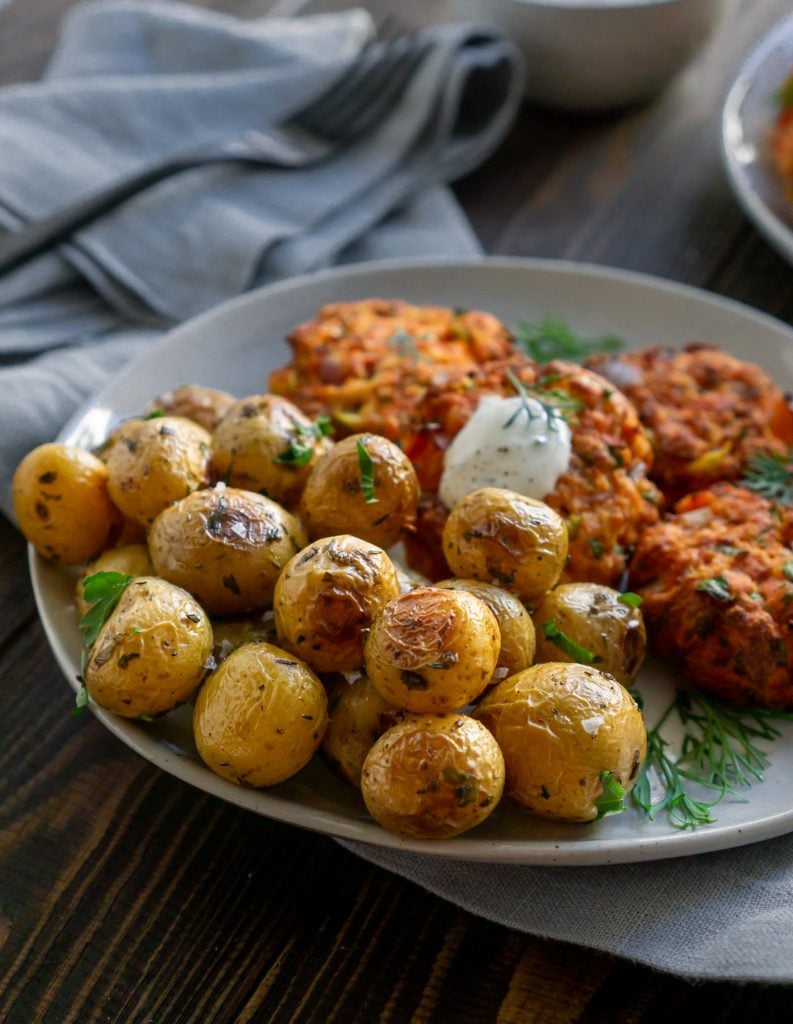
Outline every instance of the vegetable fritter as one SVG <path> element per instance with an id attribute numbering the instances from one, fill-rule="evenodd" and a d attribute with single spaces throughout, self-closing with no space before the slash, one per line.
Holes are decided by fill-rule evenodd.
<path id="1" fill-rule="evenodd" d="M 793 441 L 793 415 L 784 396 L 763 370 L 711 346 L 692 342 L 681 352 L 656 347 L 621 355 L 592 356 L 586 365 L 611 381 L 632 401 L 651 439 L 655 454 L 651 475 L 666 497 L 673 501 L 687 493 L 708 487 L 718 481 L 739 479 L 747 462 L 758 452 L 784 453 L 786 443 Z"/>
<path id="2" fill-rule="evenodd" d="M 631 585 L 645 598 L 642 607 L 650 636 L 659 655 L 677 664 L 689 682 L 728 701 L 774 708 L 793 708 L 793 550 L 793 512 L 751 491 L 727 482 L 682 498 L 669 520 L 649 528 L 640 539 L 631 567 Z"/>

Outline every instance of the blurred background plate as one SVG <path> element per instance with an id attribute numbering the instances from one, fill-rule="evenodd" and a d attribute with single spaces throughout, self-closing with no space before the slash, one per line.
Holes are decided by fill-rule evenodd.
<path id="1" fill-rule="evenodd" d="M 267 389 L 268 374 L 290 357 L 283 337 L 292 326 L 309 318 L 326 302 L 377 297 L 489 310 L 511 325 L 522 319 L 538 322 L 546 313 L 564 316 L 575 330 L 590 336 L 617 333 L 634 348 L 654 344 L 679 347 L 692 339 L 716 343 L 738 357 L 760 363 L 785 390 L 793 390 L 793 329 L 729 300 L 674 283 L 621 271 L 556 261 L 487 259 L 479 261 L 420 261 L 364 264 L 327 271 L 279 284 L 238 298 L 178 328 L 142 359 L 123 370 L 113 382 L 84 406 L 61 433 L 59 440 L 90 447 L 101 441 L 118 417 L 138 413 L 155 394 L 187 382 L 226 389 L 240 397 Z M 462 860 L 539 864 L 598 864 L 665 858 L 733 847 L 793 831 L 790 780 L 793 775 L 793 723 L 783 723 L 784 738 L 775 744 L 765 782 L 752 789 L 748 802 L 726 801 L 717 808 L 717 823 L 693 832 L 679 832 L 662 817 L 651 823 L 633 810 L 588 826 L 558 824 L 531 818 L 506 798 L 483 825 L 462 837 L 438 842 L 403 839 L 380 828 L 368 817 L 358 792 L 338 779 L 318 756 L 292 779 L 265 791 L 240 788 L 211 773 L 197 757 L 192 739 L 189 706 L 148 724 L 120 718 L 94 707 L 94 714 L 125 744 L 159 767 L 202 790 L 260 814 L 320 832 L 381 846 Z M 80 641 L 73 595 L 75 573 L 51 565 L 31 553 L 30 565 L 36 599 L 47 636 L 59 664 L 75 689 L 80 660 Z M 667 666 L 650 662 L 642 669 L 640 680 L 649 724 L 655 722 L 671 697 L 676 678 Z"/>
<path id="2" fill-rule="evenodd" d="M 723 108 L 721 125 L 723 158 L 730 183 L 745 212 L 767 239 L 788 261 L 793 262 L 793 201 L 786 195 L 785 186 L 773 165 L 770 142 L 773 125 L 779 111 L 778 94 L 784 82 L 793 72 L 793 15 L 766 35 L 742 65 L 728 93 Z"/>

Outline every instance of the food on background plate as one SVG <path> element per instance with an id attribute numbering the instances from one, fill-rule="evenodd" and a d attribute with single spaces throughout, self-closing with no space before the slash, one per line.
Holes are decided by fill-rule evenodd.
<path id="1" fill-rule="evenodd" d="M 784 184 L 786 195 L 789 199 L 793 199 L 793 74 L 791 74 L 781 87 L 779 94 L 780 109 L 774 124 L 771 141 L 773 161 Z"/>
<path id="2" fill-rule="evenodd" d="M 504 755 L 506 767 L 506 788 L 511 797 L 534 814 L 564 821 L 592 821 L 603 815 L 598 801 L 608 792 L 607 780 L 611 780 L 627 793 L 635 783 L 646 754 L 646 731 L 641 713 L 632 695 L 611 676 L 585 665 L 550 662 L 536 665 L 499 683 L 477 706 L 473 716 L 491 731 Z"/>
<path id="3" fill-rule="evenodd" d="M 621 354 L 589 356 L 586 365 L 613 383 L 633 403 L 651 441 L 654 454 L 650 475 L 669 501 L 719 481 L 740 479 L 747 464 L 759 453 L 784 454 L 793 440 L 793 411 L 786 396 L 760 368 L 737 359 L 712 346 L 692 342 L 683 351 L 655 348 Z"/>

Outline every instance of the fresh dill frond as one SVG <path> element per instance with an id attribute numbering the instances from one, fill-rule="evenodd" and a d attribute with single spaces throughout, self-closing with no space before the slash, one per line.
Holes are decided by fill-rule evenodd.
<path id="1" fill-rule="evenodd" d="M 664 811 L 673 825 L 681 829 L 693 829 L 716 821 L 711 810 L 728 796 L 743 802 L 747 798 L 740 792 L 763 780 L 771 756 L 760 744 L 771 743 L 783 735 L 774 722 L 785 720 L 793 722 L 793 713 L 757 708 L 739 707 L 698 692 L 677 691 L 675 697 L 655 727 L 648 731 L 648 753 L 639 778 L 631 794 L 632 802 L 652 820 Z M 662 733 L 673 714 L 680 720 L 683 732 L 679 758 L 669 754 L 669 743 Z M 661 788 L 660 796 L 654 796 L 650 773 L 655 773 Z"/>
<path id="2" fill-rule="evenodd" d="M 509 428 L 522 412 L 531 421 L 538 418 L 538 414 L 533 410 L 528 400 L 532 399 L 541 407 L 542 415 L 550 429 L 558 432 L 560 421 L 567 419 L 569 415 L 581 408 L 582 403 L 574 396 L 560 390 L 548 390 L 524 384 L 511 369 L 506 369 L 506 377 L 521 399 L 521 405 L 504 424 L 504 428 Z"/>
<path id="3" fill-rule="evenodd" d="M 530 356 L 538 362 L 543 363 L 558 359 L 573 362 L 580 362 L 591 354 L 618 351 L 625 346 L 624 340 L 614 335 L 587 338 L 576 333 L 564 318 L 552 315 L 545 315 L 538 325 L 521 320 L 513 332 L 517 343 Z"/>
<path id="4" fill-rule="evenodd" d="M 793 505 L 793 451 L 784 455 L 769 453 L 759 453 L 748 462 L 743 479 L 740 482 L 743 486 L 774 502 L 789 506 Z"/>

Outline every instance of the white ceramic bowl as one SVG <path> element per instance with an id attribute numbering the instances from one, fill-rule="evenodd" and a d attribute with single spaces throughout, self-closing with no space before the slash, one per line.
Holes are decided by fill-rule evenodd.
<path id="1" fill-rule="evenodd" d="M 527 62 L 527 98 L 538 102 L 572 110 L 604 110 L 643 101 L 662 90 L 704 44 L 723 12 L 728 0 L 452 0 L 453 9 L 463 18 L 495 23 L 522 48 Z"/>

